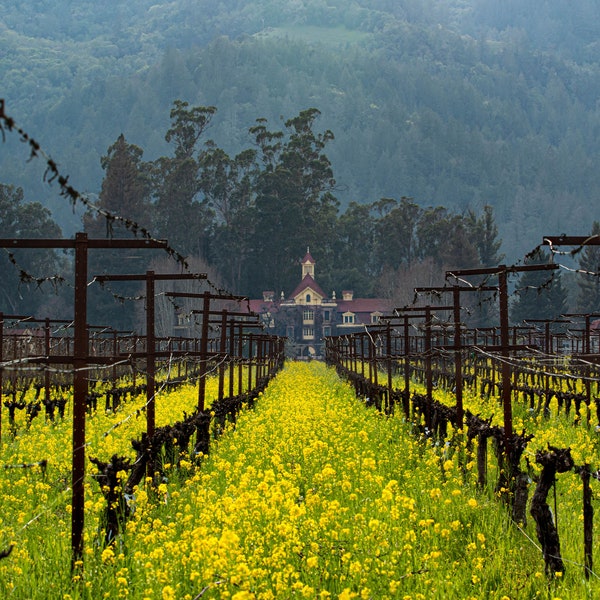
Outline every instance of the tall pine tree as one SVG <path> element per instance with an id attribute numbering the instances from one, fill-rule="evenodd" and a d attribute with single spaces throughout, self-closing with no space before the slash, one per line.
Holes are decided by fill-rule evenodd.
<path id="1" fill-rule="evenodd" d="M 128 143 L 122 133 L 113 145 L 109 147 L 106 155 L 101 158 L 101 165 L 105 173 L 99 196 L 99 208 L 110 213 L 130 220 L 143 227 L 149 228 L 148 212 L 150 189 L 149 168 L 147 164 L 142 162 L 143 150 L 135 145 Z M 90 236 L 97 237 L 111 236 L 120 237 L 130 237 L 133 233 L 119 221 L 108 220 L 102 215 L 89 210 L 83 217 L 84 229 Z"/>

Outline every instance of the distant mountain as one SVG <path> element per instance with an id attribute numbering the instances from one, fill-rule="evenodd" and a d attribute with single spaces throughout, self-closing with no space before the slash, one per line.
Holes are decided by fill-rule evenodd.
<path id="1" fill-rule="evenodd" d="M 308 106 L 320 109 L 319 128 L 332 130 L 336 138 L 327 148 L 338 184 L 336 195 L 344 207 L 349 201 L 370 202 L 385 197 L 411 196 L 419 205 L 443 205 L 458 212 L 492 203 L 508 260 L 517 260 L 549 233 L 584 234 L 599 217 L 595 199 L 600 195 L 600 141 L 599 74 L 600 6 L 596 1 L 474 0 L 298 0 L 294 2 L 185 0 L 166 2 L 131 0 L 118 6 L 78 0 L 4 2 L 0 26 L 0 66 L 6 110 L 70 175 L 70 181 L 80 192 L 98 193 L 103 175 L 99 159 L 120 134 L 144 149 L 148 161 L 169 151 L 164 140 L 171 103 L 176 99 L 219 108 L 208 135 L 230 153 L 251 145 L 247 131 L 259 117 L 267 118 L 274 128 Z M 79 227 L 79 217 L 53 187 L 42 182 L 43 163 L 26 160 L 29 152 L 10 134 L 0 148 L 0 182 L 23 186 L 27 198 L 48 204 L 67 234 Z"/>

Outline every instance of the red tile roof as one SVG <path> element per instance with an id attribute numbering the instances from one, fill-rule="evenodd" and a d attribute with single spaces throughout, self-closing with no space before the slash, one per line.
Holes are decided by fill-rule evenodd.
<path id="1" fill-rule="evenodd" d="M 307 248 L 307 252 L 301 262 L 303 264 L 307 262 L 308 262 L 314 265 L 316 262 L 313 258 L 308 249 Z"/>
<path id="2" fill-rule="evenodd" d="M 268 301 L 266 302 L 262 299 L 250 299 L 249 302 L 250 311 L 251 311 L 257 314 L 261 314 L 267 311 L 272 311 L 276 310 L 277 306 L 274 301 Z"/>
<path id="3" fill-rule="evenodd" d="M 385 313 L 391 310 L 390 302 L 384 299 L 378 298 L 359 298 L 348 301 L 341 300 L 337 301 L 337 311 L 341 313 L 349 312 L 366 314 L 370 314 L 376 312 L 380 312 Z"/>
<path id="4" fill-rule="evenodd" d="M 326 295 L 310 274 L 306 274 L 302 280 L 289 296 L 289 300 L 294 298 L 301 293 L 306 289 L 310 287 L 311 289 L 325 299 Z"/>

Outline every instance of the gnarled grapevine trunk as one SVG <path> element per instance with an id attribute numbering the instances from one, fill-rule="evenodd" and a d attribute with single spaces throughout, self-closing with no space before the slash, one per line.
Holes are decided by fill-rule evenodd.
<path id="1" fill-rule="evenodd" d="M 536 455 L 536 462 L 542 466 L 542 471 L 532 499 L 530 511 L 536 523 L 536 531 L 538 539 L 541 545 L 545 562 L 545 568 L 547 576 L 553 578 L 555 574 L 564 572 L 564 564 L 561 556 L 559 535 L 550 509 L 546 501 L 549 491 L 555 480 L 556 473 L 566 472 L 573 468 L 574 464 L 569 448 L 565 449 L 560 449 L 549 446 L 546 452 L 538 451 Z"/>

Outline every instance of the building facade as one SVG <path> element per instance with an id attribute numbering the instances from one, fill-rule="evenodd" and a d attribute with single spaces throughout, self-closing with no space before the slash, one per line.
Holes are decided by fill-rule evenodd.
<path id="1" fill-rule="evenodd" d="M 322 356 L 325 337 L 363 330 L 365 326 L 377 322 L 380 316 L 389 313 L 391 309 L 389 301 L 381 298 L 355 298 L 351 290 L 343 290 L 339 300 L 335 291 L 329 296 L 322 290 L 315 278 L 315 261 L 308 250 L 301 262 L 301 279 L 295 289 L 287 296 L 282 292 L 276 299 L 274 291 L 264 291 L 262 299 L 250 300 L 250 309 L 260 316 L 268 330 L 275 334 L 285 336 L 288 340 L 290 356 L 301 358 L 318 358 Z"/>

